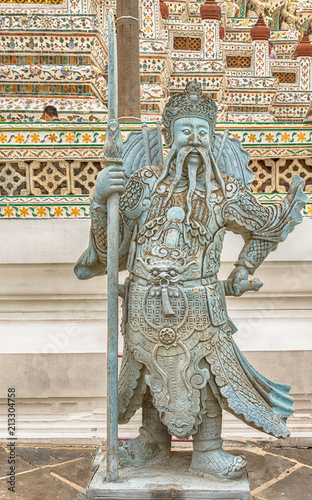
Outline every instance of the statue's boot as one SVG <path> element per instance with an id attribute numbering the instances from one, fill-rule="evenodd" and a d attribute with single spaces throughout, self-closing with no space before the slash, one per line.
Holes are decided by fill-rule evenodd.
<path id="1" fill-rule="evenodd" d="M 170 457 L 171 441 L 171 435 L 168 433 L 167 428 L 160 420 L 158 412 L 153 406 L 151 400 L 147 400 L 143 403 L 142 414 L 142 426 L 139 430 L 139 436 L 134 439 L 127 441 L 120 440 L 118 444 L 118 450 L 119 460 L 122 465 L 126 467 L 141 467 L 162 462 Z"/>
<path id="2" fill-rule="evenodd" d="M 221 416 L 221 409 L 216 399 L 211 394 L 212 398 L 209 402 L 209 409 L 202 422 L 199 427 L 198 431 L 193 437 L 193 449 L 191 465 L 189 471 L 202 475 L 210 475 L 225 480 L 233 480 L 238 478 L 243 474 L 246 464 L 245 456 L 234 456 L 222 449 L 221 428 L 222 419 Z"/>

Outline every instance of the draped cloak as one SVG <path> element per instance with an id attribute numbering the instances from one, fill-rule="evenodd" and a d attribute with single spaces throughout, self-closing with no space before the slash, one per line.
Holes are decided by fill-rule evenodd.
<path id="1" fill-rule="evenodd" d="M 208 385 L 222 407 L 255 428 L 277 437 L 286 437 L 290 434 L 285 424 L 292 411 L 292 399 L 289 395 L 290 387 L 272 381 L 257 372 L 242 354 L 233 339 L 236 328 L 227 313 L 223 283 L 217 276 L 225 231 L 230 230 L 243 236 L 245 244 L 236 264 L 246 267 L 251 274 L 301 220 L 300 210 L 304 203 L 301 180 L 296 178 L 283 202 L 268 206 L 261 206 L 252 194 L 233 178 L 222 174 L 225 188 L 221 190 L 220 185 L 212 179 L 210 199 L 206 201 L 206 193 L 196 188 L 190 205 L 187 182 L 180 181 L 168 199 L 169 188 L 172 180 L 166 178 L 157 185 L 163 167 L 143 167 L 132 176 L 120 201 L 120 249 L 119 254 L 120 270 L 128 269 L 129 275 L 123 289 L 123 308 L 122 331 L 124 338 L 124 349 L 119 381 L 119 423 L 127 423 L 142 403 L 148 388 L 162 421 L 173 435 L 183 439 L 196 432 L 204 414 L 209 413 Z M 106 273 L 107 246 L 106 208 L 91 198 L 91 211 L 92 227 L 89 247 L 76 264 L 75 271 L 80 280 Z"/>

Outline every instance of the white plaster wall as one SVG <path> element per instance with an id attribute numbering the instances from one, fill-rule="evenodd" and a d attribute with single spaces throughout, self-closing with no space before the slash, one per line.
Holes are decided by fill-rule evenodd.
<path id="1" fill-rule="evenodd" d="M 105 278 L 96 278 L 86 281 L 78 281 L 72 270 L 76 260 L 88 244 L 89 220 L 64 220 L 0 220 L 0 439 L 6 439 L 5 403 L 7 387 L 16 386 L 19 400 L 18 411 L 20 439 L 41 441 L 84 442 L 98 441 L 105 436 L 106 348 L 106 305 Z M 312 400 L 312 253 L 312 219 L 305 219 L 276 251 L 272 253 L 256 274 L 265 284 L 258 293 L 249 293 L 240 298 L 228 298 L 229 314 L 238 328 L 235 339 L 252 363 L 265 375 L 292 385 L 295 402 L 296 417 L 289 422 L 295 438 L 312 438 L 311 426 Z M 226 239 L 220 276 L 225 279 L 242 245 L 241 237 L 229 233 Z M 226 416 L 223 433 L 228 437 L 257 437 L 261 434 L 246 427 L 237 418 Z M 121 435 L 134 435 L 139 424 L 139 414 L 129 426 L 120 428 Z"/>
<path id="2" fill-rule="evenodd" d="M 90 221 L 86 219 L 2 219 L 0 235 L 0 264 L 74 263 L 87 246 L 90 225 Z M 312 242 L 312 218 L 304 218 L 303 222 L 290 234 L 286 242 L 280 245 L 277 250 L 269 255 L 266 261 L 307 261 L 312 260 L 311 254 Z M 230 262 L 234 261 L 233 254 L 238 255 L 241 245 L 241 237 L 228 232 L 222 256 L 223 261 Z"/>

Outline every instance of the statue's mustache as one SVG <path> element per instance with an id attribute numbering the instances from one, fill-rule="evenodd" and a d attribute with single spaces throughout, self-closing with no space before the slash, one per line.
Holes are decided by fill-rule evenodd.
<path id="1" fill-rule="evenodd" d="M 187 158 L 187 156 L 194 153 L 198 154 L 201 158 L 204 165 L 209 161 L 209 155 L 208 150 L 201 146 L 197 146 L 187 145 L 189 146 L 182 147 L 179 151 L 177 157 L 177 161 L 182 160 L 183 160 L 183 163 Z"/>
<path id="2" fill-rule="evenodd" d="M 206 188 L 206 197 L 207 205 L 208 207 L 211 190 L 211 186 L 210 185 L 212 172 L 220 186 L 224 196 L 226 196 L 224 182 L 213 157 L 211 151 L 198 144 L 194 145 L 190 144 L 179 149 L 174 144 L 168 154 L 165 166 L 162 173 L 156 182 L 153 191 L 156 192 L 158 187 L 164 180 L 168 176 L 170 169 L 173 165 L 173 170 L 174 178 L 168 191 L 168 194 L 164 202 L 165 205 L 169 200 L 183 173 L 183 167 L 186 157 L 191 153 L 195 153 L 200 155 L 202 159 L 202 165 L 203 171 L 200 175 L 204 175 Z"/>

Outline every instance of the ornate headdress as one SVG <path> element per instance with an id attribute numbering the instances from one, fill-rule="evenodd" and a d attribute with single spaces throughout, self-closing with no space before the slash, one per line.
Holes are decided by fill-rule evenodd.
<path id="1" fill-rule="evenodd" d="M 177 94 L 171 97 L 165 107 L 162 117 L 162 122 L 164 126 L 163 131 L 166 145 L 170 146 L 173 140 L 172 133 L 172 126 L 175 120 L 182 117 L 199 117 L 207 120 L 210 126 L 212 138 L 214 138 L 214 131 L 216 123 L 217 107 L 213 100 L 203 94 L 201 84 L 193 81 L 187 83 L 184 92 Z M 212 140 L 212 146 L 215 141 Z"/>

